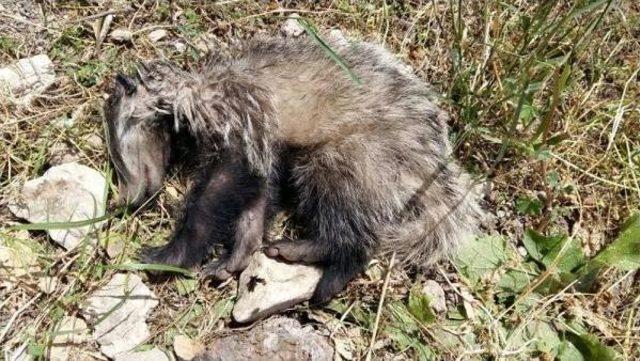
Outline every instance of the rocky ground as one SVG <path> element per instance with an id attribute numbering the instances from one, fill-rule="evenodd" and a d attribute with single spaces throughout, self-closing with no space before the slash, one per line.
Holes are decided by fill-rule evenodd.
<path id="1" fill-rule="evenodd" d="M 583 1 L 534 4 L 529 2 L 381 1 L 258 2 L 237 0 L 210 2 L 182 1 L 0 1 L 0 301 L 0 360 L 65 360 L 276 359 L 473 359 L 604 360 L 640 358 L 640 221 L 636 216 L 640 192 L 640 87 L 640 7 L 633 2 Z M 188 68 L 205 59 L 210 49 L 222 49 L 238 39 L 264 34 L 294 37 L 311 35 L 315 30 L 383 43 L 432 85 L 451 114 L 451 137 L 458 159 L 477 179 L 487 217 L 482 234 L 456 257 L 424 272 L 397 269 L 389 259 L 378 259 L 328 306 L 311 308 L 304 303 L 291 306 L 286 297 L 303 300 L 309 291 L 296 282 L 311 284 L 318 278 L 313 269 L 274 271 L 257 256 L 253 270 L 265 282 L 233 281 L 214 286 L 198 278 L 197 272 L 170 269 L 177 277 L 154 283 L 145 271 L 159 269 L 139 263 L 135 255 L 143 245 L 162 244 L 169 236 L 187 186 L 179 172 L 171 177 L 153 207 L 128 215 L 110 213 L 107 204 L 117 191 L 105 144 L 101 108 L 114 72 L 131 71 L 139 60 L 164 57 Z M 239 324 L 261 315 L 247 310 L 273 310 L 274 303 L 285 310 L 263 321 Z M 274 238 L 289 232 L 284 221 L 272 230 Z M 269 288 L 299 292 L 283 298 L 281 291 L 264 292 Z M 311 26 L 305 29 L 298 19 L 306 19 Z"/>

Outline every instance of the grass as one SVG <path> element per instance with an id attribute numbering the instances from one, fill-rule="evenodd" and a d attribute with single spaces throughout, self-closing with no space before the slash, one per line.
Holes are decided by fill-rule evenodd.
<path id="1" fill-rule="evenodd" d="M 135 33 L 132 45 L 105 41 L 96 52 L 91 16 L 108 10 L 82 2 L 45 3 L 46 29 L 16 20 L 10 7 L 0 11 L 0 33 L 0 56 L 0 65 L 44 51 L 53 59 L 60 78 L 55 87 L 26 108 L 0 101 L 0 244 L 11 253 L 11 264 L 3 259 L 0 277 L 5 282 L 9 265 L 15 278 L 0 285 L 0 349 L 12 350 L 26 343 L 33 357 L 44 358 L 61 317 L 77 314 L 78 307 L 91 291 L 105 283 L 118 268 L 145 275 L 134 257 L 142 245 L 161 244 L 168 238 L 185 187 L 181 179 L 170 178 L 155 207 L 139 214 L 110 218 L 100 241 L 119 252 L 111 259 L 102 248 L 85 247 L 70 254 L 53 245 L 43 231 L 26 231 L 5 207 L 25 180 L 41 175 L 51 164 L 53 145 L 62 145 L 84 164 L 109 173 L 106 146 L 88 140 L 103 136 L 100 114 L 101 98 L 114 72 L 129 69 L 140 59 L 164 57 L 188 66 L 205 55 L 207 46 L 224 46 L 235 38 L 275 32 L 294 11 L 304 17 L 308 29 L 340 29 L 351 37 L 384 43 L 443 95 L 443 104 L 451 113 L 452 138 L 458 159 L 484 182 L 485 208 L 495 219 L 486 225 L 486 233 L 450 263 L 443 263 L 426 273 L 416 274 L 392 270 L 387 280 L 388 260 L 373 261 L 366 273 L 327 307 L 311 310 L 301 305 L 286 314 L 327 330 L 342 358 L 381 358 L 397 355 L 411 359 L 636 359 L 640 357 L 640 292 L 635 228 L 624 228 L 625 221 L 639 210 L 640 198 L 640 87 L 640 6 L 633 2 L 592 0 L 562 1 L 471 2 L 454 0 L 356 2 L 337 0 L 281 8 L 278 4 L 241 1 L 216 2 L 132 2 L 129 8 L 117 8 L 112 28 L 129 28 Z M 235 285 L 212 288 L 188 277 L 150 286 L 163 301 L 150 317 L 151 343 L 170 351 L 174 335 L 182 333 L 206 341 L 228 332 Z M 446 292 L 448 311 L 442 315 L 431 312 L 428 297 L 419 292 L 425 279 L 435 279 Z M 43 276 L 55 277 L 60 285 L 51 293 L 45 293 L 36 286 Z M 171 34 L 159 43 L 151 43 L 145 35 L 160 26 Z M 27 21 L 42 24 L 41 8 L 26 6 Z M 175 48 L 176 41 L 187 45 L 183 53 Z M 383 291 L 386 301 L 378 308 Z"/>

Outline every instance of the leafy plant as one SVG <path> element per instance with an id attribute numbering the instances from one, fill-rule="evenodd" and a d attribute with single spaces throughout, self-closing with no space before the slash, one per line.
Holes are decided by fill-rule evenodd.
<path id="1" fill-rule="evenodd" d="M 556 292 L 574 282 L 578 286 L 583 287 L 590 284 L 600 268 L 608 266 L 626 270 L 640 269 L 640 216 L 634 215 L 624 224 L 619 235 L 612 243 L 593 258 L 587 259 L 577 238 L 560 235 L 545 236 L 529 229 L 523 238 L 528 260 L 518 262 L 516 254 L 507 247 L 504 238 L 494 236 L 481 237 L 463 249 L 453 262 L 475 291 L 477 296 L 481 296 L 484 289 L 493 288 L 494 275 L 500 275 L 494 300 L 488 299 L 483 300 L 485 309 L 496 309 L 505 307 L 513 313 L 525 318 L 530 311 L 535 308 L 541 296 Z M 541 353 L 562 360 L 615 360 L 618 356 L 613 349 L 601 343 L 595 336 L 588 333 L 576 319 L 571 328 L 560 322 L 556 324 L 553 319 L 542 318 L 521 324 L 513 324 L 507 319 L 501 319 L 500 327 L 506 336 L 505 346 L 508 350 L 518 347 Z M 527 343 L 527 339 L 537 341 Z M 402 314 L 396 309 L 397 315 Z"/>
<path id="2" fill-rule="evenodd" d="M 484 236 L 462 247 L 457 255 L 455 263 L 460 273 L 469 280 L 472 285 L 478 284 L 483 277 L 496 270 L 508 261 L 507 246 L 506 241 L 503 237 L 495 236 Z"/>
<path id="3" fill-rule="evenodd" d="M 522 214 L 533 215 L 538 215 L 542 213 L 543 205 L 538 199 L 534 198 L 525 197 L 521 197 L 516 200 L 516 208 L 518 212 Z"/>
<path id="4" fill-rule="evenodd" d="M 602 265 L 606 265 L 618 268 L 627 271 L 640 269 L 640 215 L 635 215 L 628 219 L 622 227 L 621 232 L 617 239 L 595 257 L 586 268 L 589 270 Z"/>
<path id="5" fill-rule="evenodd" d="M 419 322 L 425 324 L 433 323 L 436 317 L 432 310 L 430 306 L 430 301 L 428 297 L 423 294 L 418 284 L 416 284 L 410 291 L 407 308 L 410 314 Z"/>

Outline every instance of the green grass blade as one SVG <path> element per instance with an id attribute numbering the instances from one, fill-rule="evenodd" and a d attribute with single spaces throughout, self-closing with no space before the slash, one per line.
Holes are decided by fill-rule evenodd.
<path id="1" fill-rule="evenodd" d="M 362 83 L 361 79 L 355 74 L 338 54 L 319 36 L 315 28 L 309 20 L 302 18 L 296 18 L 297 22 L 302 26 L 306 33 L 324 50 L 326 54 L 348 74 L 353 81 L 359 85 L 363 84 Z"/>
<path id="2" fill-rule="evenodd" d="M 90 225 L 110 219 L 115 217 L 123 213 L 125 211 L 118 211 L 98 217 L 79 221 L 57 222 L 45 222 L 41 223 L 21 224 L 15 225 L 7 228 L 10 230 L 42 230 L 65 229 L 69 229 L 82 227 Z"/>
<path id="3" fill-rule="evenodd" d="M 179 267 L 170 265 L 160 264 L 131 263 L 124 264 L 108 265 L 105 267 L 113 269 L 129 271 L 158 271 L 175 273 L 180 274 L 187 277 L 195 278 L 195 273 L 189 270 Z"/>

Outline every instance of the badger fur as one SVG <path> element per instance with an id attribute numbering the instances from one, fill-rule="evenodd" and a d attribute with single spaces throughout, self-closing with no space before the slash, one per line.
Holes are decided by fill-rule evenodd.
<path id="1" fill-rule="evenodd" d="M 229 50 L 227 55 L 213 54 L 198 70 L 186 71 L 164 61 L 141 64 L 135 76 L 117 75 L 115 87 L 105 106 L 111 158 L 119 178 L 121 197 L 136 207 L 160 189 L 171 158 L 179 154 L 198 161 L 196 181 L 187 198 L 184 216 L 167 245 L 144 252 L 145 261 L 189 267 L 199 265 L 214 245 L 223 244 L 227 250 L 226 255 L 206 266 L 205 273 L 220 280 L 245 269 L 250 254 L 260 248 L 264 234 L 275 208 L 285 205 L 303 231 L 301 239 L 267 244 L 265 254 L 291 261 L 317 264 L 325 270 L 311 301 L 324 302 L 343 289 L 347 282 L 363 270 L 374 254 L 395 252 L 397 259 L 422 267 L 450 253 L 477 228 L 480 211 L 469 191 L 469 178 L 452 159 L 445 113 L 435 105 L 429 87 L 382 47 L 368 43 L 325 39 L 331 48 L 347 64 L 357 81 L 311 39 L 253 39 Z"/>

